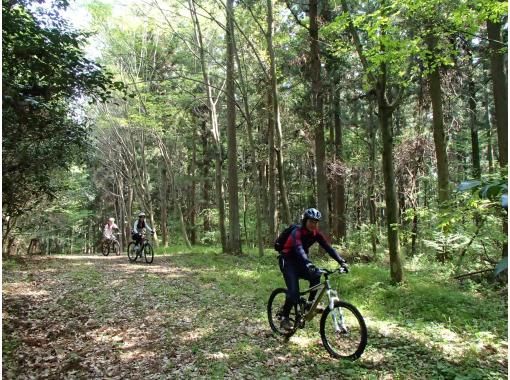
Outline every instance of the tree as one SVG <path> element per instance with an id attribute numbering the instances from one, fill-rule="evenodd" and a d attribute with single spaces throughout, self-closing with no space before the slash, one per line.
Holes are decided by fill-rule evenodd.
<path id="1" fill-rule="evenodd" d="M 242 252 L 241 247 L 239 218 L 238 193 L 237 156 L 236 121 L 234 71 L 235 70 L 234 33 L 234 19 L 233 0 L 227 0 L 226 13 L 226 55 L 227 70 L 226 74 L 227 116 L 227 139 L 228 161 L 228 176 L 229 208 L 229 229 L 230 233 L 229 240 L 229 251 L 234 254 L 239 254 Z"/>
<path id="2" fill-rule="evenodd" d="M 80 161 L 87 148 L 88 128 L 86 119 L 79 115 L 85 98 L 103 101 L 109 97 L 114 89 L 123 89 L 122 83 L 113 81 L 113 75 L 104 71 L 101 66 L 86 58 L 83 48 L 87 35 L 74 30 L 64 21 L 59 12 L 66 7 L 66 1 L 58 2 L 48 9 L 30 7 L 31 2 L 3 0 L 2 48 L 3 151 L 3 218 L 6 228 L 11 228 L 16 218 L 31 210 L 44 199 L 52 199 L 63 185 L 55 180 L 57 174 L 68 170 L 72 163 Z"/>
<path id="3" fill-rule="evenodd" d="M 507 79 L 505 73 L 505 54 L 503 51 L 504 45 L 501 40 L 501 34 L 502 24 L 501 19 L 504 11 L 498 10 L 489 14 L 487 21 L 487 34 L 489 39 L 490 61 L 490 69 L 492 81 L 493 93 L 495 108 L 495 118 L 498 136 L 499 159 L 500 167 L 505 171 L 508 164 L 508 130 Z M 501 1 L 501 5 L 505 4 Z"/>
<path id="4" fill-rule="evenodd" d="M 286 4 L 293 14 L 297 22 L 308 30 L 309 34 L 310 52 L 309 50 L 310 60 L 311 97 L 310 102 L 312 106 L 310 112 L 308 121 L 314 128 L 315 167 L 317 186 L 317 206 L 323 214 L 321 228 L 327 235 L 329 228 L 328 185 L 326 171 L 326 155 L 324 129 L 324 107 L 321 59 L 319 41 L 319 17 L 318 0 L 310 0 L 308 4 L 309 22 L 308 26 L 301 21 L 287 0 Z"/>
<path id="5" fill-rule="evenodd" d="M 383 145 L 382 162 L 385 191 L 386 217 L 390 263 L 390 272 L 392 280 L 397 283 L 403 281 L 403 269 L 401 260 L 399 232 L 400 222 L 395 184 L 395 173 L 393 164 L 394 156 L 393 152 L 394 136 L 392 121 L 393 113 L 403 96 L 402 79 L 397 68 L 408 61 L 409 55 L 412 51 L 410 42 L 405 40 L 397 43 L 399 37 L 392 19 L 395 15 L 384 0 L 381 3 L 379 9 L 371 14 L 365 27 L 368 35 L 372 39 L 367 42 L 369 46 L 364 48 L 361 39 L 353 21 L 346 0 L 342 0 L 342 7 L 347 17 L 347 27 L 369 82 L 370 87 L 376 97 L 379 125 Z"/>

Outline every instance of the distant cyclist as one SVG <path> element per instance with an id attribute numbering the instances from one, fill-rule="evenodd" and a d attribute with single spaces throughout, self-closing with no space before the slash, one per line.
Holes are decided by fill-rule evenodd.
<path id="1" fill-rule="evenodd" d="M 314 286 L 320 283 L 320 273 L 310 260 L 308 255 L 310 246 L 317 242 L 341 266 L 347 270 L 347 266 L 346 262 L 327 241 L 324 236 L 318 229 L 318 224 L 322 214 L 316 208 L 308 208 L 304 213 L 302 218 L 301 225 L 295 226 L 285 242 L 279 258 L 279 265 L 283 275 L 287 288 L 286 302 L 283 308 L 283 319 L 281 323 L 281 328 L 289 330 L 293 328 L 292 324 L 289 320 L 289 315 L 292 307 L 299 302 L 299 279 L 307 279 L 310 283 L 310 287 Z M 311 306 L 317 291 L 310 292 L 307 307 Z"/>
<path id="2" fill-rule="evenodd" d="M 137 249 L 141 246 L 142 242 L 142 233 L 143 229 L 145 229 L 152 234 L 155 232 L 151 229 L 151 227 L 146 223 L 145 219 L 145 215 L 146 216 L 144 212 L 140 212 L 137 220 L 135 220 L 133 227 L 132 233 L 132 237 L 136 244 Z"/>
<path id="3" fill-rule="evenodd" d="M 115 240 L 114 233 L 113 235 L 113 230 L 118 230 L 118 226 L 115 223 L 115 219 L 112 217 L 110 217 L 107 222 L 103 229 L 103 241 L 107 242 L 105 241 Z"/>

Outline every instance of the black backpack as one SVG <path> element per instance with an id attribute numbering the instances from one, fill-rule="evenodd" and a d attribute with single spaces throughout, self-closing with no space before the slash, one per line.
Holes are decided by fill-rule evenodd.
<path id="1" fill-rule="evenodd" d="M 281 253 L 284 247 L 284 245 L 287 240 L 289 236 L 295 228 L 299 227 L 299 225 L 295 224 L 291 224 L 281 232 L 277 239 L 276 239 L 274 244 L 274 248 L 277 252 Z"/>

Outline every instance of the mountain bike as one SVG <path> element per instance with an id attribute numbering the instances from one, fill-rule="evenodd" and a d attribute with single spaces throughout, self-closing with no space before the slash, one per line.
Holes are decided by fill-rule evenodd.
<path id="1" fill-rule="evenodd" d="M 108 238 L 103 241 L 101 249 L 104 256 L 108 256 L 111 253 L 115 253 L 116 255 L 120 255 L 120 244 L 115 235 L 119 235 L 118 234 L 114 234 L 111 238 Z"/>
<path id="2" fill-rule="evenodd" d="M 348 272 L 342 267 L 333 271 L 325 269 L 319 269 L 320 273 L 324 275 L 324 281 L 315 286 L 301 292 L 299 304 L 292 307 L 289 318 L 293 327 L 288 330 L 279 326 L 283 318 L 283 307 L 285 303 L 287 290 L 283 288 L 275 289 L 270 296 L 267 305 L 268 320 L 272 331 L 288 339 L 300 328 L 304 328 L 306 323 L 310 321 L 319 313 L 317 307 L 324 295 L 328 296 L 328 305 L 322 313 L 320 321 L 320 333 L 323 344 L 327 351 L 335 358 L 354 360 L 361 356 L 367 344 L 367 330 L 365 322 L 361 314 L 355 306 L 339 299 L 337 292 L 330 287 L 329 277 L 334 274 L 343 274 Z M 318 290 L 318 295 L 307 310 L 307 301 L 303 296 L 314 290 Z"/>
<path id="3" fill-rule="evenodd" d="M 145 230 L 142 234 L 142 241 L 141 246 L 137 246 L 137 244 L 135 241 L 131 241 L 128 246 L 127 251 L 129 261 L 132 262 L 136 261 L 140 256 L 140 259 L 145 258 L 146 263 L 152 263 L 153 261 L 154 255 L 152 246 L 149 241 L 146 235 Z"/>

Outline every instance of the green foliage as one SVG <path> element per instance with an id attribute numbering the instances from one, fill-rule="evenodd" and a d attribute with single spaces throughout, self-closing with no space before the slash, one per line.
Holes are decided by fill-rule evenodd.
<path id="1" fill-rule="evenodd" d="M 470 180 L 460 183 L 456 189 L 460 192 L 465 192 L 470 191 L 472 195 L 472 199 L 487 199 L 493 202 L 501 204 L 501 196 L 508 193 L 508 179 L 505 172 L 504 175 L 498 174 L 487 176 L 480 180 Z"/>
<path id="2" fill-rule="evenodd" d="M 61 185 L 54 177 L 67 171 L 71 163 L 78 161 L 87 147 L 88 124 L 79 111 L 84 96 L 104 101 L 111 95 L 113 89 L 123 89 L 122 83 L 113 81 L 112 74 L 104 72 L 100 66 L 84 57 L 83 46 L 86 36 L 70 28 L 60 16 L 57 8 L 30 8 L 21 3 L 2 0 L 2 31 L 3 127 L 3 216 L 17 216 L 25 213 L 46 197 L 53 198 Z M 65 1 L 56 5 L 64 7 Z"/>

